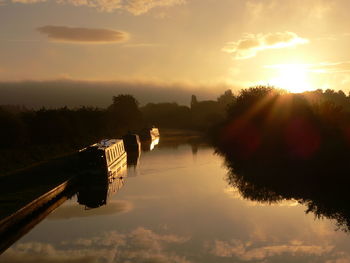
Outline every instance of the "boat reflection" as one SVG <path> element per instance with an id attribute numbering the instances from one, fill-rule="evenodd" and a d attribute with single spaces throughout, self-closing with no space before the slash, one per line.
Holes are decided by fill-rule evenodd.
<path id="1" fill-rule="evenodd" d="M 136 152 L 128 153 L 127 158 L 127 166 L 132 167 L 137 167 L 139 163 L 141 154 L 141 151 Z"/>
<path id="2" fill-rule="evenodd" d="M 118 192 L 124 185 L 127 174 L 126 155 L 124 155 L 121 160 L 109 166 L 96 165 L 92 166 L 90 164 L 91 159 L 88 160 L 87 167 L 80 167 L 81 174 L 77 175 L 76 177 L 62 192 L 53 198 L 47 200 L 43 203 L 32 202 L 24 208 L 31 211 L 24 216 L 23 213 L 17 213 L 0 221 L 0 254 L 32 229 L 57 208 L 61 206 L 66 200 L 71 198 L 76 195 L 78 203 L 84 205 L 86 209 L 96 208 L 106 204 L 110 196 Z M 8 222 L 7 218 L 15 224 L 2 224 L 2 222 Z M 20 212 L 23 208 L 18 211 L 16 212 Z"/>
<path id="3" fill-rule="evenodd" d="M 124 146 L 127 153 L 127 165 L 132 167 L 136 167 L 138 164 L 140 158 L 141 152 L 141 142 L 139 137 L 137 134 L 133 134 L 129 132 L 125 135 L 123 137 Z"/>
<path id="4" fill-rule="evenodd" d="M 86 182 L 82 185 L 77 193 L 77 199 L 78 203 L 85 206 L 85 209 L 91 209 L 100 207 L 107 204 L 107 200 L 108 200 L 110 196 L 116 193 L 124 186 L 125 182 L 125 177 L 118 177 L 110 180 L 91 180 Z"/>
<path id="5" fill-rule="evenodd" d="M 114 175 L 109 177 L 106 173 L 105 176 L 91 176 L 81 177 L 81 181 L 79 187 L 79 189 L 77 193 L 78 203 L 85 206 L 86 210 L 87 209 L 97 208 L 106 204 L 108 197 L 120 190 L 124 184 L 125 179 L 124 179 L 127 175 L 126 157 L 125 155 L 123 162 L 120 162 L 119 165 L 113 165 L 112 167 L 108 167 L 109 174 Z"/>
<path id="6" fill-rule="evenodd" d="M 159 144 L 160 138 L 158 137 L 150 141 L 143 141 L 142 144 L 142 150 L 146 152 L 151 151 Z"/>

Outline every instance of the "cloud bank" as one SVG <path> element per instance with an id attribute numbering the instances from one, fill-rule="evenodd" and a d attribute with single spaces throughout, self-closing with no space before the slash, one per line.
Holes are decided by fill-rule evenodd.
<path id="1" fill-rule="evenodd" d="M 83 43 L 94 43 L 98 44 L 109 43 L 116 43 L 125 41 L 128 37 L 127 33 L 120 31 L 113 30 L 109 29 L 85 28 L 76 27 L 58 26 L 47 25 L 42 27 L 36 28 L 40 33 L 46 35 L 50 40 L 62 42 Z"/>
<path id="2" fill-rule="evenodd" d="M 184 4 L 186 0 L 11 0 L 15 3 L 30 4 L 41 2 L 54 1 L 60 4 L 67 4 L 75 6 L 85 6 L 97 9 L 98 11 L 105 12 L 112 12 L 116 10 L 125 10 L 134 15 L 139 15 L 144 14 L 157 7 L 169 7 L 177 5 Z"/>
<path id="3" fill-rule="evenodd" d="M 134 81 L 89 81 L 67 80 L 53 80 L 51 81 L 31 81 L 9 82 L 0 82 L 0 104 L 6 104 L 23 105 L 31 108 L 50 107 L 58 107 L 69 106 L 67 107 L 91 106 L 106 107 L 112 103 L 112 96 L 116 96 L 119 94 L 128 94 L 132 95 L 143 105 L 150 102 L 156 103 L 163 102 L 175 102 L 185 105 L 190 105 L 191 95 L 196 94 L 199 100 L 215 99 L 226 90 L 234 87 L 224 84 L 220 84 L 211 86 L 197 85 L 192 85 L 181 83 L 148 82 Z"/>
<path id="4" fill-rule="evenodd" d="M 234 54 L 235 59 L 245 59 L 250 58 L 256 56 L 258 52 L 268 49 L 275 49 L 291 47 L 302 44 L 305 44 L 309 42 L 307 39 L 299 37 L 296 33 L 290 32 L 275 32 L 277 33 L 259 34 L 247 34 L 241 39 L 235 42 L 229 42 L 223 49 L 225 52 Z"/>

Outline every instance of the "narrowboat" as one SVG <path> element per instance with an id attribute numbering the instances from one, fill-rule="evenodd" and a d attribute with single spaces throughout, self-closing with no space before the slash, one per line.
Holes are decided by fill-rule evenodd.
<path id="1" fill-rule="evenodd" d="M 152 128 L 151 128 L 150 132 L 152 139 L 152 140 L 159 139 L 160 134 L 159 133 L 159 129 L 154 127 Z"/>
<path id="2" fill-rule="evenodd" d="M 152 141 L 158 138 L 159 138 L 160 134 L 159 133 L 159 129 L 154 127 L 150 128 L 146 128 L 142 130 L 140 134 L 142 142 L 143 141 Z"/>
<path id="3" fill-rule="evenodd" d="M 117 139 L 106 139 L 99 142 L 81 150 L 80 151 L 81 160 L 84 164 L 85 169 L 87 174 L 91 174 L 96 176 L 109 178 L 120 177 L 120 171 L 124 170 L 127 164 L 127 153 L 125 152 L 123 140 Z"/>
<path id="4" fill-rule="evenodd" d="M 127 133 L 127 134 L 123 136 L 123 140 L 125 151 L 126 149 L 127 154 L 134 152 L 139 152 L 141 148 L 141 144 L 139 136 L 137 134 Z"/>

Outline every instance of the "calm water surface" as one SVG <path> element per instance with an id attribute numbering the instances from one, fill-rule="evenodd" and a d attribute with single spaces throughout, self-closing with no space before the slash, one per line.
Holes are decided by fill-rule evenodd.
<path id="1" fill-rule="evenodd" d="M 0 262 L 124 262 L 152 262 L 156 263 L 167 262 L 299 262 L 316 262 L 339 263 L 350 262 L 350 235 L 340 231 L 336 231 L 334 222 L 327 220 L 315 220 L 313 214 L 304 214 L 306 208 L 293 202 L 284 202 L 274 205 L 269 205 L 243 200 L 234 188 L 228 186 L 225 180 L 226 170 L 220 157 L 214 155 L 211 148 L 203 146 L 194 154 L 190 145 L 183 145 L 176 147 L 167 147 L 161 144 L 153 150 L 142 154 L 138 167 L 128 169 L 128 177 L 122 182 L 124 187 L 115 186 L 115 193 L 110 196 L 106 205 L 99 208 L 86 210 L 84 206 L 77 203 L 77 196 L 67 201 L 30 232 L 17 242 L 0 257 Z"/>

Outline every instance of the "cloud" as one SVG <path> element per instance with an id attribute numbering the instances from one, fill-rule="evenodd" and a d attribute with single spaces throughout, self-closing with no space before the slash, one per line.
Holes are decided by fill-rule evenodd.
<path id="1" fill-rule="evenodd" d="M 42 34 L 47 35 L 50 40 L 62 42 L 83 43 L 93 43 L 97 44 L 110 43 L 122 42 L 127 40 L 128 36 L 125 32 L 108 29 L 86 28 L 73 27 L 61 26 L 57 26 L 47 25 L 36 29 Z"/>
<path id="2" fill-rule="evenodd" d="M 219 257 L 236 257 L 241 260 L 248 261 L 265 260 L 269 258 L 274 256 L 278 256 L 286 253 L 294 255 L 304 255 L 321 256 L 329 253 L 333 251 L 334 247 L 327 245 L 323 246 L 311 245 L 305 245 L 301 242 L 293 242 L 286 244 L 275 245 L 269 246 L 265 246 L 257 247 L 252 245 L 252 243 L 244 243 L 239 240 L 232 240 L 228 242 L 223 241 L 219 240 L 215 240 L 211 252 L 212 254 Z"/>
<path id="3" fill-rule="evenodd" d="M 139 15 L 144 14 L 157 7 L 169 7 L 177 5 L 184 4 L 187 0 L 11 0 L 16 3 L 31 4 L 38 3 L 40 2 L 53 1 L 60 4 L 67 4 L 75 6 L 85 6 L 89 7 L 94 8 L 102 12 L 112 12 L 116 10 L 125 10 L 134 15 Z"/>
<path id="4" fill-rule="evenodd" d="M 283 2 L 283 5 L 281 5 L 280 0 L 267 0 L 263 1 L 259 0 L 247 0 L 245 3 L 247 13 L 249 17 L 252 22 L 257 22 L 257 20 L 269 20 L 276 21 L 276 18 L 280 20 L 293 19 L 301 19 L 305 22 L 306 19 L 315 19 L 319 20 L 322 19 L 331 12 L 334 8 L 334 1 L 324 0 L 310 0 L 306 1 L 302 0 L 293 0 L 289 1 L 287 0 Z"/>
<path id="5" fill-rule="evenodd" d="M 76 218 L 96 216 L 105 215 L 109 215 L 119 213 L 125 213 L 131 211 L 133 207 L 132 203 L 122 200 L 113 200 L 109 202 L 108 201 L 108 205 L 100 207 L 99 209 L 84 210 L 83 207 L 75 204 L 73 205 L 67 205 L 63 206 L 59 209 L 49 215 L 48 220 L 58 220 Z"/>
<path id="6" fill-rule="evenodd" d="M 342 61 L 338 62 L 324 62 L 309 64 L 283 64 L 265 65 L 264 68 L 271 69 L 279 70 L 284 68 L 287 69 L 291 67 L 291 66 L 298 67 L 302 69 L 305 71 L 313 73 L 325 74 L 346 73 L 350 73 L 350 61 Z"/>
<path id="7" fill-rule="evenodd" d="M 273 201 L 267 202 L 263 202 L 252 200 L 248 200 L 242 196 L 243 195 L 239 192 L 238 188 L 232 187 L 227 186 L 224 190 L 224 193 L 228 195 L 229 197 L 237 200 L 241 200 L 245 202 L 247 206 L 250 206 L 255 207 L 253 206 L 268 207 L 276 206 L 279 207 L 294 207 L 299 205 L 298 201 L 294 199 L 290 199 L 288 200 L 286 199 Z"/>
<path id="8" fill-rule="evenodd" d="M 335 62 L 331 63 L 329 62 L 325 62 L 317 64 L 313 64 L 309 65 L 310 68 L 312 72 L 319 73 L 332 73 L 330 74 L 337 73 L 350 73 L 350 61 L 344 61 L 340 62 Z"/>
<path id="9" fill-rule="evenodd" d="M 17 3 L 27 4 L 31 4 L 43 2 L 46 2 L 46 0 L 12 0 L 12 2 Z"/>
<path id="10" fill-rule="evenodd" d="M 180 245 L 188 241 L 188 238 L 174 235 L 158 234 L 151 230 L 140 227 L 126 234 L 122 234 L 114 231 L 88 239 L 79 239 L 62 242 L 60 246 L 36 242 L 30 242 L 20 243 L 10 248 L 2 256 L 2 262 L 7 263 L 13 263 L 22 262 L 33 263 L 37 262 L 46 263 L 77 263 L 84 262 L 88 263 L 93 262 L 127 262 L 142 263 L 146 262 L 163 263 L 190 263 L 187 259 L 178 255 L 171 251 L 173 246 Z"/>
<path id="11" fill-rule="evenodd" d="M 123 1 L 126 3 L 122 7 L 134 15 L 138 15 L 146 13 L 150 10 L 156 7 L 168 7 L 176 5 L 184 4 L 186 0 L 131 0 L 127 1 Z"/>
<path id="12" fill-rule="evenodd" d="M 231 42 L 226 45 L 223 49 L 223 51 L 234 54 L 235 59 L 245 59 L 250 58 L 256 56 L 258 52 L 268 49 L 275 49 L 291 47 L 302 44 L 305 44 L 309 42 L 309 40 L 300 37 L 296 34 L 292 32 L 275 32 L 277 33 L 259 34 L 247 34 L 241 39 L 235 42 Z"/>
<path id="13" fill-rule="evenodd" d="M 112 12 L 118 9 L 122 9 L 123 8 L 123 4 L 121 0 L 56 0 L 57 3 L 63 4 L 67 4 L 75 6 L 85 6 L 97 9 L 98 11 L 105 12 Z"/>
<path id="14" fill-rule="evenodd" d="M 61 79 L 60 80 L 44 81 L 29 81 L 7 82 L 0 82 L 0 104 L 7 104 L 24 105 L 29 108 L 54 107 L 78 107 L 82 105 L 104 107 L 108 106 L 111 102 L 112 96 L 119 94 L 131 94 L 143 105 L 147 103 L 174 102 L 185 105 L 189 105 L 190 99 L 192 94 L 196 94 L 201 100 L 215 99 L 219 93 L 223 92 L 228 89 L 236 89 L 240 88 L 224 84 L 210 85 L 200 85 L 181 83 L 168 83 L 160 81 L 141 81 L 136 80 L 122 81 L 85 81 Z"/>

